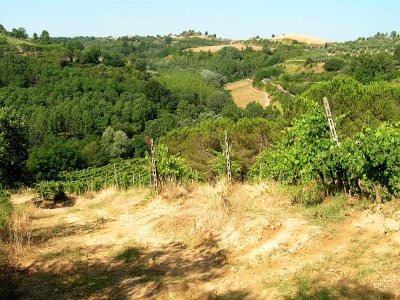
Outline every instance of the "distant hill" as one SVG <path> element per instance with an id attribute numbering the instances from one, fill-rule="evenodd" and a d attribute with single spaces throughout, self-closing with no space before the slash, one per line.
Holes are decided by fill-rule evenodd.
<path id="1" fill-rule="evenodd" d="M 331 41 L 326 40 L 306 35 L 292 34 L 286 34 L 281 36 L 272 38 L 273 41 L 286 41 L 284 40 L 292 41 L 296 41 L 308 44 L 321 45 L 326 43 L 326 42 L 330 43 Z"/>

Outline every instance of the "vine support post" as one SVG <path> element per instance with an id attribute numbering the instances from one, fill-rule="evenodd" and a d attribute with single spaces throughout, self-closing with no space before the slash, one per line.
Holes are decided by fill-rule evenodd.
<path id="1" fill-rule="evenodd" d="M 226 167 L 228 183 L 230 184 L 232 181 L 231 162 L 231 146 L 229 142 L 228 133 L 229 132 L 225 131 L 225 139 L 224 137 L 225 143 L 225 149 L 226 163 Z"/>
<path id="2" fill-rule="evenodd" d="M 374 182 L 373 185 L 375 192 L 375 199 L 377 204 L 382 204 L 381 189 L 381 188 L 380 184 L 378 184 Z"/>
<path id="3" fill-rule="evenodd" d="M 151 174 L 150 178 L 152 179 L 155 191 L 158 195 L 159 191 L 159 184 L 157 170 L 156 159 L 156 155 L 155 150 L 154 143 L 153 139 L 150 139 L 151 155 Z"/>
<path id="4" fill-rule="evenodd" d="M 117 174 L 116 168 L 115 164 L 113 165 L 114 169 L 114 174 L 115 180 L 115 184 L 118 190 L 119 187 L 119 184 Z"/>
<path id="5" fill-rule="evenodd" d="M 323 100 L 325 110 L 330 130 L 331 139 L 338 144 L 339 144 L 339 140 L 338 137 L 334 123 L 332 114 L 330 108 L 329 102 L 327 97 L 324 97 Z"/>

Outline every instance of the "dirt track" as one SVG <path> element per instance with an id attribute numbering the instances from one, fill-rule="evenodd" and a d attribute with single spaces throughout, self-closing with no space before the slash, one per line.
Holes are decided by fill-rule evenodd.
<path id="1" fill-rule="evenodd" d="M 366 295 L 373 299 L 394 299 L 400 297 L 400 235 L 399 228 L 400 212 L 399 207 L 391 205 L 360 211 L 355 211 L 341 222 L 322 225 L 313 224 L 283 196 L 277 196 L 273 187 L 261 184 L 256 186 L 242 185 L 227 189 L 223 184 L 212 187 L 207 185 L 188 188 L 174 187 L 153 200 L 147 190 L 120 192 L 109 190 L 93 196 L 76 199 L 72 206 L 49 209 L 33 209 L 33 244 L 20 259 L 25 275 L 19 291 L 22 295 L 31 295 L 35 299 L 199 299 L 272 299 L 305 295 L 317 297 L 325 294 L 333 298 L 359 298 Z M 14 201 L 22 203 L 21 198 L 14 197 Z"/>

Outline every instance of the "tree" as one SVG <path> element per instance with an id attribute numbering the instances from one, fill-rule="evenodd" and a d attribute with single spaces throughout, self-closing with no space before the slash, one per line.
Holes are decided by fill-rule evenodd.
<path id="1" fill-rule="evenodd" d="M 240 50 L 239 50 L 236 48 L 228 46 L 227 46 L 225 47 L 224 47 L 218 52 L 220 57 L 223 59 L 237 60 L 241 60 L 243 59 L 243 55 Z"/>
<path id="2" fill-rule="evenodd" d="M 50 41 L 50 36 L 48 31 L 47 30 L 43 30 L 40 36 L 40 39 L 43 43 L 48 44 Z"/>
<path id="3" fill-rule="evenodd" d="M 206 104 L 208 108 L 209 108 L 216 113 L 220 113 L 223 108 L 227 105 L 234 102 L 228 96 L 225 92 L 219 91 L 217 91 L 212 94 L 206 99 Z"/>
<path id="4" fill-rule="evenodd" d="M 16 38 L 23 39 L 24 39 L 28 38 L 28 34 L 26 32 L 25 28 L 21 27 L 20 27 L 17 29 L 13 28 L 10 34 L 12 36 Z"/>
<path id="5" fill-rule="evenodd" d="M 227 81 L 227 77 L 220 74 L 219 73 L 208 70 L 202 70 L 201 73 L 202 78 L 208 82 L 210 84 L 216 87 L 222 87 Z M 204 53 L 205 56 L 205 52 L 201 52 Z"/>
<path id="6" fill-rule="evenodd" d="M 144 72 L 147 70 L 147 64 L 146 60 L 142 59 L 136 59 L 133 61 L 133 65 L 135 69 L 139 71 Z"/>
<path id="7" fill-rule="evenodd" d="M 394 48 L 394 52 L 393 56 L 397 61 L 398 59 L 398 63 L 400 63 L 400 45 L 398 45 Z"/>
<path id="8" fill-rule="evenodd" d="M 12 110 L 8 108 L 1 108 L 0 111 L 0 189 L 13 187 L 23 180 L 26 161 L 28 157 L 28 150 L 27 127 L 20 117 Z"/>
<path id="9" fill-rule="evenodd" d="M 38 38 L 39 38 L 37 33 L 33 33 L 32 37 L 34 40 L 38 40 Z"/>
<path id="10" fill-rule="evenodd" d="M 165 103 L 169 101 L 168 99 L 170 96 L 170 91 L 157 81 L 153 79 L 150 79 L 150 80 L 146 82 L 144 92 L 148 99 L 156 103 L 161 103 L 159 102 Z"/>
<path id="11" fill-rule="evenodd" d="M 103 56 L 103 63 L 108 66 L 117 67 L 121 67 L 125 66 L 125 58 L 120 54 L 116 53 L 112 53 L 106 52 Z"/>
<path id="12" fill-rule="evenodd" d="M 108 161 L 108 156 L 104 149 L 98 141 L 93 141 L 85 146 L 81 151 L 82 155 L 86 162 L 89 167 L 99 167 L 105 165 Z"/>
<path id="13" fill-rule="evenodd" d="M 164 40 L 167 45 L 170 45 L 172 43 L 173 39 L 171 36 L 166 36 L 165 35 Z"/>
<path id="14" fill-rule="evenodd" d="M 81 58 L 81 62 L 84 64 L 98 64 L 99 62 L 99 57 L 101 56 L 101 52 L 99 48 L 95 46 L 87 48 L 83 51 Z"/>
<path id="15" fill-rule="evenodd" d="M 127 134 L 121 130 L 115 131 L 112 147 L 110 152 L 110 156 L 113 158 L 123 157 L 127 155 L 129 153 L 129 149 L 130 143 Z"/>
<path id="16" fill-rule="evenodd" d="M 129 154 L 130 146 L 130 142 L 126 133 L 121 130 L 116 131 L 110 126 L 104 130 L 102 137 L 102 145 L 105 150 L 108 154 L 110 158 L 116 158 L 125 157 Z"/>
<path id="17" fill-rule="evenodd" d="M 388 54 L 384 53 L 379 53 L 377 54 L 365 54 L 361 55 L 353 60 L 351 66 L 351 71 L 356 79 L 363 83 L 367 83 L 378 79 L 385 79 L 392 74 L 391 73 L 393 70 L 392 58 Z"/>
<path id="18" fill-rule="evenodd" d="M 48 136 L 42 145 L 31 149 L 27 163 L 28 170 L 33 176 L 36 181 L 47 180 L 57 180 L 61 171 L 70 171 L 83 168 L 85 166 L 83 157 L 80 152 L 78 143 L 74 140 L 65 141 L 53 136 Z"/>
<path id="19" fill-rule="evenodd" d="M 132 145 L 134 149 L 134 156 L 137 157 L 144 157 L 146 151 L 148 151 L 148 147 L 146 143 L 145 139 L 143 135 L 138 135 L 132 138 Z"/>
<path id="20" fill-rule="evenodd" d="M 246 107 L 244 111 L 244 115 L 249 118 L 263 117 L 265 112 L 261 104 L 254 102 L 250 102 Z"/>
<path id="21" fill-rule="evenodd" d="M 156 139 L 162 136 L 168 132 L 169 131 L 177 127 L 177 123 L 176 118 L 173 114 L 165 112 L 165 113 L 161 114 L 159 118 L 146 122 L 145 129 L 145 133 L 148 137 Z"/>

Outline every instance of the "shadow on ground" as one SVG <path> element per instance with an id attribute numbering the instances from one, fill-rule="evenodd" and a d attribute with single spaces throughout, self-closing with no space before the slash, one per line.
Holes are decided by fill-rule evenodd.
<path id="1" fill-rule="evenodd" d="M 109 219 L 98 218 L 100 219 L 88 223 L 82 224 L 77 224 L 61 223 L 52 227 L 48 227 L 35 230 L 32 235 L 32 241 L 34 245 L 40 245 L 54 239 L 60 238 L 77 235 L 84 235 L 96 232 L 104 227 L 107 223 L 113 221 Z"/>
<path id="2" fill-rule="evenodd" d="M 222 295 L 214 297 L 206 292 L 202 292 L 199 284 L 223 277 L 227 260 L 227 254 L 225 250 L 219 248 L 217 237 L 208 237 L 206 243 L 194 248 L 189 248 L 181 243 L 173 243 L 165 245 L 160 249 L 151 249 L 147 247 L 126 247 L 117 253 L 113 253 L 101 260 L 97 258 L 96 253 L 105 253 L 109 252 L 107 245 L 102 246 L 71 249 L 72 252 L 80 254 L 73 259 L 65 252 L 43 258 L 32 263 L 29 268 L 12 270 L 17 277 L 10 283 L 19 287 L 14 291 L 20 298 L 47 299 L 78 299 L 82 298 L 107 299 L 150 299 L 167 296 L 172 293 L 178 295 L 192 289 L 196 291 L 193 298 L 216 299 L 238 299 L 239 292 L 232 293 L 232 297 Z"/>
<path id="3" fill-rule="evenodd" d="M 52 200 L 49 200 L 33 199 L 34 206 L 44 209 L 53 209 L 67 207 L 73 207 L 76 203 L 76 197 L 66 196 L 61 200 L 56 201 Z"/>

